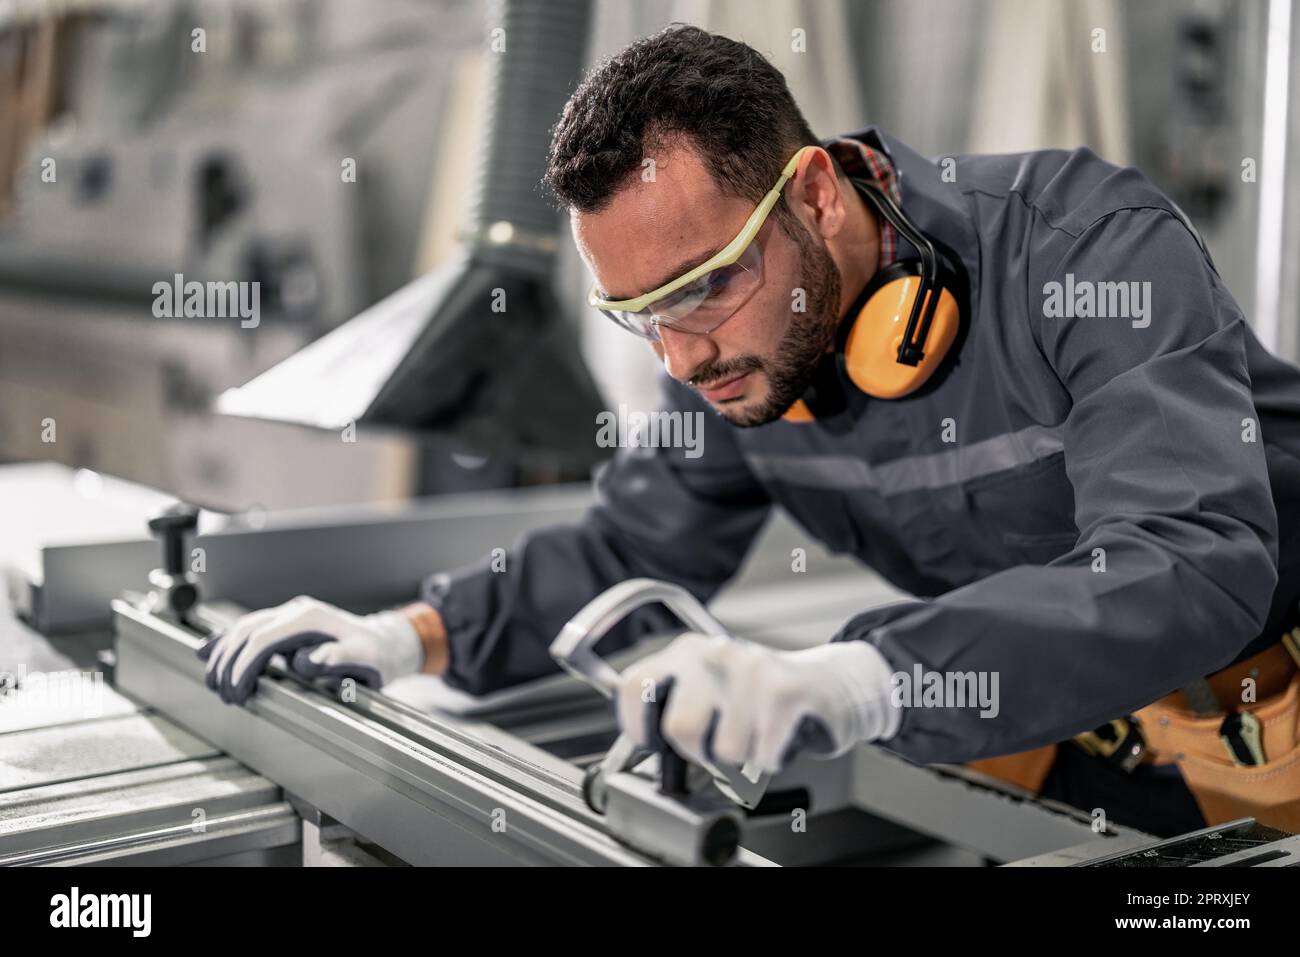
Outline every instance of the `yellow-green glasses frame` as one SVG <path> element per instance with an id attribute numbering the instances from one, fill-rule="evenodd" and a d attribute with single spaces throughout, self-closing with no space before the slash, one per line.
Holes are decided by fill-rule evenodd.
<path id="1" fill-rule="evenodd" d="M 641 296 L 626 300 L 603 300 L 595 284 L 591 288 L 588 299 L 590 305 L 603 311 L 638 313 L 681 288 L 714 270 L 731 265 L 740 259 L 761 229 L 789 179 L 793 176 L 804 153 L 817 147 L 805 146 L 795 153 L 784 168 L 778 181 L 760 202 L 735 238 L 710 259 L 673 280 Z"/>

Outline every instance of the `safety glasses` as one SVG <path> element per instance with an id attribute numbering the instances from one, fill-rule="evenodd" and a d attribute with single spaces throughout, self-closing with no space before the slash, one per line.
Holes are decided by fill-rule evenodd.
<path id="1" fill-rule="evenodd" d="M 691 334 L 707 334 L 717 329 L 737 312 L 763 283 L 763 261 L 761 249 L 754 241 L 788 181 L 794 174 L 804 153 L 816 147 L 804 146 L 788 161 L 778 181 L 760 202 L 735 238 L 709 260 L 662 286 L 637 298 L 625 300 L 604 300 L 594 284 L 589 295 L 589 303 L 625 329 L 652 341 L 660 340 L 660 326 Z"/>

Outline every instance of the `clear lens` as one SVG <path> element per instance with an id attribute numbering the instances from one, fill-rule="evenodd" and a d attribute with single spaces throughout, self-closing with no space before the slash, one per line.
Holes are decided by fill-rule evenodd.
<path id="1" fill-rule="evenodd" d="M 637 313 L 601 310 L 615 322 L 639 336 L 652 340 L 659 340 L 658 326 L 663 326 L 694 334 L 705 334 L 717 328 L 743 306 L 762 283 L 762 254 L 758 242 L 752 242 L 735 263 L 715 269 Z"/>

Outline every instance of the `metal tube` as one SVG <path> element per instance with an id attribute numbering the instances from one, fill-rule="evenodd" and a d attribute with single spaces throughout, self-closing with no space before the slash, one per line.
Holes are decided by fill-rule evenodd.
<path id="1" fill-rule="evenodd" d="M 199 640 L 178 627 L 120 601 L 113 603 L 118 633 L 117 683 L 123 691 L 146 702 L 360 834 L 411 864 L 490 863 L 641 865 L 651 861 L 610 837 L 580 799 L 578 770 L 502 733 L 476 725 L 472 734 L 362 690 L 355 709 L 317 692 L 268 677 L 261 678 L 257 693 L 245 707 L 226 707 L 202 685 L 202 665 L 193 653 Z"/>

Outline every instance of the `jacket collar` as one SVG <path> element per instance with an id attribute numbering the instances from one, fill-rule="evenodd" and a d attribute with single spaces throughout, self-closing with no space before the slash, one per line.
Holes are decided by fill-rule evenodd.
<path id="1" fill-rule="evenodd" d="M 978 235 L 971 215 L 957 184 L 943 181 L 939 166 L 878 127 L 870 126 L 856 132 L 844 134 L 843 138 L 857 140 L 885 153 L 895 168 L 902 196 L 901 207 L 920 230 L 948 247 L 950 251 L 960 257 L 969 276 L 973 278 L 978 272 L 979 256 Z"/>

